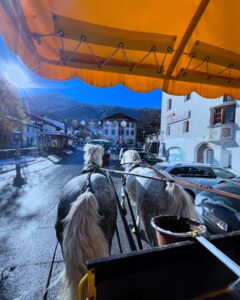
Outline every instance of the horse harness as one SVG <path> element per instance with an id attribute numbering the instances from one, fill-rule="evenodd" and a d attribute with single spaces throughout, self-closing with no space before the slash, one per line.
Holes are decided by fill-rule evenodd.
<path id="1" fill-rule="evenodd" d="M 132 165 L 129 169 L 128 172 L 130 172 L 136 168 L 140 167 L 145 168 L 147 168 L 151 169 L 155 171 L 157 175 L 160 175 L 162 181 L 166 183 L 165 184 L 168 182 L 174 182 L 174 180 L 170 178 L 166 178 L 163 174 L 153 167 L 148 164 L 144 162 L 139 162 L 135 163 L 132 163 Z M 121 180 L 124 190 L 126 190 L 126 177 L 127 177 L 126 175 L 122 175 Z"/>
<path id="2" fill-rule="evenodd" d="M 83 192 L 89 191 L 93 193 L 92 186 L 91 188 L 91 183 L 90 178 L 91 180 L 91 175 L 95 173 L 96 175 L 96 173 L 104 175 L 105 177 L 109 179 L 108 176 L 105 171 L 101 170 L 100 166 L 94 163 L 90 163 L 92 164 L 88 164 L 80 173 L 80 175 L 88 174 L 87 175 L 86 181 L 83 187 L 80 192 L 81 193 L 85 193 Z"/>

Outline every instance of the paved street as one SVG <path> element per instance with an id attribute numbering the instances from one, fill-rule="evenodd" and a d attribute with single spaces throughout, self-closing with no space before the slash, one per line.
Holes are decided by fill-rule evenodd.
<path id="1" fill-rule="evenodd" d="M 12 171 L 0 174 L 0 209 L 1 213 L 0 226 L 0 272 L 1 276 L 0 281 L 0 289 L 1 299 L 7 300 L 18 299 L 43 299 L 45 288 L 47 284 L 55 249 L 57 247 L 53 265 L 52 278 L 52 282 L 61 270 L 63 265 L 62 257 L 59 246 L 56 239 L 54 226 L 59 195 L 64 184 L 79 173 L 83 166 L 83 151 L 79 149 L 74 153 L 67 155 L 63 159 L 53 156 L 46 158 L 31 162 L 23 169 L 27 182 L 28 183 L 21 188 L 12 187 L 12 183 L 15 176 L 15 171 Z M 118 218 L 118 225 L 120 233 L 122 245 L 124 252 L 130 251 L 120 218 Z M 57 287 L 49 290 L 46 299 L 56 299 Z M 119 254 L 119 249 L 115 236 L 111 254 Z M 120 181 L 118 177 L 113 177 L 114 182 L 118 191 L 120 186 Z M 112 156 L 117 159 L 110 161 L 112 165 L 118 163 L 117 156 Z"/>

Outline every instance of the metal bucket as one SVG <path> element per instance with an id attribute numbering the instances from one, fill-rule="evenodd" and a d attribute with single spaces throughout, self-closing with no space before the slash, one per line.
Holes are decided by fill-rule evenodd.
<path id="1" fill-rule="evenodd" d="M 198 222 L 190 219 L 181 217 L 173 216 L 160 215 L 155 217 L 151 219 L 151 225 L 155 228 L 157 237 L 158 245 L 161 246 L 168 244 L 175 243 L 186 240 L 191 239 L 194 235 L 194 231 L 201 235 L 206 232 L 206 227 Z"/>

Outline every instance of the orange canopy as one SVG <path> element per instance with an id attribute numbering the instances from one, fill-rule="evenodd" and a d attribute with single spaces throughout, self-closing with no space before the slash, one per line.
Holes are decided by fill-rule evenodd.
<path id="1" fill-rule="evenodd" d="M 144 92 L 159 88 L 170 94 L 181 95 L 195 91 L 202 96 L 210 98 L 218 97 L 227 94 L 240 100 L 240 0 L 234 0 L 119 0 L 36 0 L 5 0 L 0 2 L 0 29 L 9 47 L 15 51 L 32 71 L 50 79 L 63 80 L 78 77 L 86 82 L 96 86 L 111 86 L 121 83 L 133 90 Z"/>

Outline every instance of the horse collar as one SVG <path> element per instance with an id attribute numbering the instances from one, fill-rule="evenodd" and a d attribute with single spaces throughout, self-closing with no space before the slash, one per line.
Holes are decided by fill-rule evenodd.
<path id="1" fill-rule="evenodd" d="M 130 172 L 136 168 L 141 167 L 145 167 L 143 166 L 142 166 L 141 161 L 140 163 L 136 163 L 131 166 L 130 167 L 128 170 L 128 172 Z"/>
<path id="2" fill-rule="evenodd" d="M 80 174 L 93 173 L 98 173 L 102 174 L 106 176 L 106 175 L 97 164 L 93 163 L 91 164 L 86 165 L 86 166 L 80 173 Z"/>
<path id="3" fill-rule="evenodd" d="M 127 172 L 131 172 L 133 170 L 138 167 L 142 167 L 141 161 L 140 163 L 136 163 L 131 165 L 129 169 L 128 168 Z M 127 177 L 126 175 L 122 175 L 121 180 L 123 186 L 125 187 L 126 185 L 126 177 Z"/>

